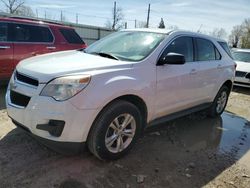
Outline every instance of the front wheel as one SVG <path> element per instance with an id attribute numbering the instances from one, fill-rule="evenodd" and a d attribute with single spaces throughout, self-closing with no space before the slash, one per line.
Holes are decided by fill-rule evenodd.
<path id="1" fill-rule="evenodd" d="M 208 115 L 211 117 L 215 117 L 221 115 L 223 112 L 227 104 L 228 99 L 229 97 L 230 91 L 228 87 L 224 85 L 225 86 L 222 86 L 215 98 L 212 105 L 209 109 L 208 111 Z"/>
<path id="2" fill-rule="evenodd" d="M 126 101 L 118 100 L 105 107 L 99 115 L 92 128 L 89 135 L 88 140 L 88 147 L 91 152 L 96 156 L 101 159 L 105 159 L 112 160 L 117 159 L 121 157 L 127 153 L 133 146 L 135 142 L 140 134 L 142 125 L 142 118 L 140 112 L 136 106 Z"/>

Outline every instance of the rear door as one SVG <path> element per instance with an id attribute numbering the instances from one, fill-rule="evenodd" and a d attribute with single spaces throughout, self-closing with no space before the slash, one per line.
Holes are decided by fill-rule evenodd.
<path id="1" fill-rule="evenodd" d="M 54 39 L 54 38 L 51 32 L 47 26 L 38 25 L 34 25 L 18 23 L 11 23 L 12 40 L 14 41 L 14 64 L 16 65 L 22 60 L 26 58 L 46 53 L 48 53 L 54 51 L 50 49 L 51 45 L 53 45 Z"/>
<path id="2" fill-rule="evenodd" d="M 197 94 L 200 100 L 200 102 L 209 102 L 214 96 L 214 95 L 218 89 L 218 83 L 219 85 L 221 75 L 223 75 L 222 72 L 224 67 L 221 59 L 221 55 L 216 47 L 213 43 L 212 41 L 202 38 L 195 38 L 195 51 L 196 56 L 195 58 L 198 63 L 200 68 L 198 72 L 199 83 L 200 87 L 198 91 L 197 89 Z"/>
<path id="3" fill-rule="evenodd" d="M 8 30 L 9 32 L 8 23 L 4 22 L 0 22 L 0 80 L 6 79 L 10 78 L 14 68 L 13 59 L 13 43 L 9 41 L 9 35 Z"/>

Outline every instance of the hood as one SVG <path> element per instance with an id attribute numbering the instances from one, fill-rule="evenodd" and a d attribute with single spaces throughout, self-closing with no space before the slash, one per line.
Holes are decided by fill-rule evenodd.
<path id="1" fill-rule="evenodd" d="M 237 63 L 237 68 L 236 69 L 237 71 L 250 72 L 250 62 L 235 61 L 236 65 Z"/>
<path id="2" fill-rule="evenodd" d="M 34 78 L 38 79 L 40 83 L 46 83 L 52 79 L 61 76 L 69 74 L 74 74 L 87 72 L 95 70 L 110 69 L 118 69 L 124 67 L 129 67 L 133 64 L 131 62 L 119 61 L 94 55 L 87 54 L 80 51 L 74 51 L 66 51 L 47 54 L 26 59 L 20 62 L 17 67 L 17 71 L 24 74 Z"/>

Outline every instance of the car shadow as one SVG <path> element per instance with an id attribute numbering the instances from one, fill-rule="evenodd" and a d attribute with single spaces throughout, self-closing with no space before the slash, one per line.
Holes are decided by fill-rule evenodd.
<path id="1" fill-rule="evenodd" d="M 201 187 L 205 185 L 231 166 L 245 154 L 250 149 L 250 123 L 244 118 L 225 112 L 222 116 L 214 119 L 208 118 L 201 114 L 195 114 L 172 121 L 153 127 L 148 128 L 143 136 L 137 143 L 132 151 L 120 160 L 110 162 L 100 161 L 87 151 L 78 155 L 72 156 L 64 156 L 56 153 L 48 149 L 42 145 L 25 132 L 18 128 L 14 129 L 0 139 L 0 182 L 3 187 L 93 187 L 136 187 L 140 186 L 145 187 Z M 138 180 L 143 179 L 140 185 Z"/>
<path id="2" fill-rule="evenodd" d="M 233 89 L 233 91 L 239 93 L 243 94 L 250 95 L 250 88 L 242 87 L 238 86 L 234 86 Z"/>
<path id="3" fill-rule="evenodd" d="M 7 86 L 5 85 L 0 85 L 0 110 L 2 110 L 6 108 L 5 101 L 5 95 L 7 88 Z"/>

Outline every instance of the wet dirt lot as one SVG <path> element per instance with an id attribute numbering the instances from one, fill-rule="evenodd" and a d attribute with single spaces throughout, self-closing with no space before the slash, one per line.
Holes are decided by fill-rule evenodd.
<path id="1" fill-rule="evenodd" d="M 123 188 L 133 187 L 233 187 L 250 188 L 250 89 L 236 88 L 231 94 L 227 110 L 222 116 L 214 119 L 207 118 L 203 113 L 194 114 L 148 129 L 143 137 L 138 142 L 134 149 L 126 156 L 118 161 L 110 162 L 104 162 L 100 161 L 94 157 L 87 151 L 79 155 L 73 156 L 64 156 L 56 153 L 39 144 L 39 143 L 24 132 L 13 125 L 7 116 L 4 103 L 5 88 L 0 88 L 0 187 L 84 187 L 125 187 Z"/>

